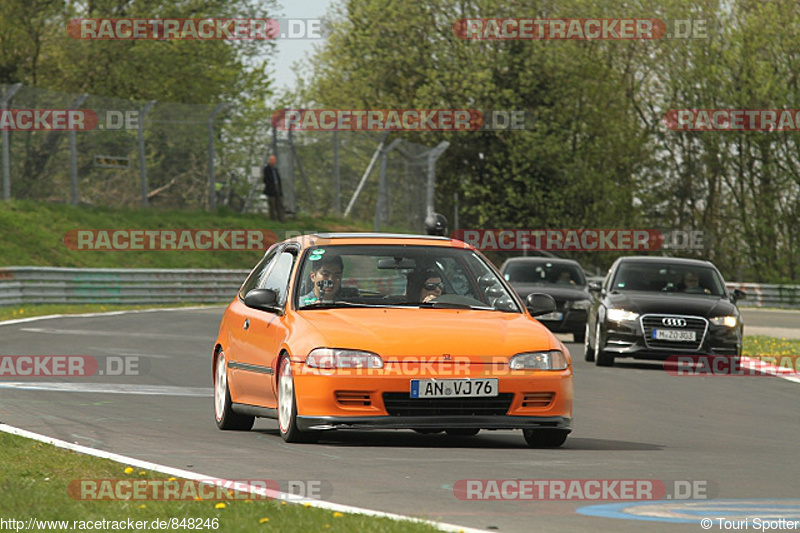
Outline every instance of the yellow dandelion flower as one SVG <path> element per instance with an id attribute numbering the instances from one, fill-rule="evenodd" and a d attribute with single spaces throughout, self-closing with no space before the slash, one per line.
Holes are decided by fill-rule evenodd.
<path id="1" fill-rule="evenodd" d="M 124 469 L 124 473 L 129 474 L 133 473 L 134 471 L 135 470 L 131 467 L 127 467 Z"/>
<path id="2" fill-rule="evenodd" d="M 141 476 L 145 476 L 146 475 L 146 471 L 142 470 L 143 471 L 139 471 L 139 475 Z"/>
<path id="3" fill-rule="evenodd" d="M 222 502 L 218 503 L 215 506 L 216 509 L 224 509 L 227 507 L 226 503 Z"/>
<path id="4" fill-rule="evenodd" d="M 259 523 L 262 524 L 267 523 L 269 520 L 269 518 L 265 517 L 259 519 Z"/>
<path id="5" fill-rule="evenodd" d="M 311 507 L 311 504 L 309 502 L 305 502 L 307 503 L 304 503 L 304 507 L 309 508 L 307 507 Z"/>
<path id="6" fill-rule="evenodd" d="M 145 504 L 141 504 L 140 506 L 139 504 L 139 509 L 145 509 L 146 507 L 146 505 Z"/>
<path id="7" fill-rule="evenodd" d="M 333 515 L 334 518 L 339 518 L 344 516 L 344 514 L 340 512 L 336 511 L 338 512 L 334 512 Z"/>
<path id="8" fill-rule="evenodd" d="M 252 500 L 248 499 L 246 499 L 245 498 L 244 503 L 252 503 Z"/>
<path id="9" fill-rule="evenodd" d="M 168 478 L 168 481 L 175 481 L 178 479 L 175 477 L 172 477 Z"/>
<path id="10" fill-rule="evenodd" d="M 286 504 L 287 506 L 287 502 L 285 501 L 281 501 L 281 505 L 285 506 Z"/>
<path id="11" fill-rule="evenodd" d="M 196 501 L 202 501 L 202 498 L 199 496 L 197 496 L 193 499 Z"/>

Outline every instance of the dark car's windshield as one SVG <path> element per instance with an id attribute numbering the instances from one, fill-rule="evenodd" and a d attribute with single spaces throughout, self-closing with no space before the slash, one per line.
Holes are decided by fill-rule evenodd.
<path id="1" fill-rule="evenodd" d="M 374 306 L 419 306 L 437 308 L 467 308 L 522 312 L 494 272 L 480 256 L 472 250 L 435 246 L 349 245 L 311 248 L 304 254 L 296 282 L 295 303 L 299 309 L 318 309 L 335 307 Z"/>
<path id="2" fill-rule="evenodd" d="M 725 292 L 724 283 L 715 269 L 703 266 L 685 265 L 669 265 L 654 263 L 623 262 L 619 265 L 611 285 L 611 290 L 624 291 L 669 292 L 688 294 L 723 296 Z"/>
<path id="3" fill-rule="evenodd" d="M 573 264 L 549 261 L 533 262 L 521 261 L 508 264 L 503 272 L 506 280 L 512 283 L 530 283 L 547 284 L 563 286 L 584 286 L 586 281 L 581 268 Z"/>

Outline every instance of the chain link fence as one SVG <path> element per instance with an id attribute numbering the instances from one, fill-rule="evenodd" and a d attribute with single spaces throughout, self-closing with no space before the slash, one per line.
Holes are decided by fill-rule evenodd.
<path id="1" fill-rule="evenodd" d="M 429 147 L 402 139 L 398 133 L 390 134 L 360 131 L 339 131 L 335 132 L 311 132 L 295 133 L 290 143 L 286 134 L 284 142 L 278 142 L 280 160 L 291 161 L 296 179 L 293 199 L 298 210 L 343 215 L 348 218 L 372 221 L 375 232 L 391 229 L 420 233 L 424 231 L 424 219 L 433 205 L 433 192 L 435 185 L 435 160 L 447 146 Z M 296 167 L 302 164 L 302 172 Z"/>
<path id="2" fill-rule="evenodd" d="M 217 203 L 219 187 L 211 184 L 219 176 L 221 186 L 231 182 L 238 187 L 237 194 L 248 194 L 252 167 L 260 165 L 268 146 L 269 130 L 230 105 L 195 105 L 136 101 L 83 94 L 63 93 L 18 85 L 0 85 L 0 103 L 11 113 L 27 110 L 82 110 L 84 128 L 76 130 L 20 128 L 21 121 L 10 127 L 8 115 L 2 125 L 4 198 L 117 206 L 148 205 L 171 208 L 207 208 Z"/>
<path id="3" fill-rule="evenodd" d="M 400 133 L 363 132 L 307 132 L 277 131 L 270 126 L 269 115 L 240 109 L 229 104 L 199 105 L 137 101 L 0 84 L 3 198 L 121 207 L 150 206 L 168 208 L 211 209 L 223 205 L 240 212 L 266 212 L 266 203 L 262 195 L 261 171 L 270 153 L 276 153 L 282 178 L 287 214 L 344 215 L 356 220 L 373 222 L 375 230 L 394 229 L 421 233 L 424 219 L 433 206 L 436 158 L 446 149 L 446 143 L 434 148 L 403 140 Z M 18 113 L 25 110 L 83 110 L 83 127 L 70 130 L 42 127 L 21 128 Z"/>

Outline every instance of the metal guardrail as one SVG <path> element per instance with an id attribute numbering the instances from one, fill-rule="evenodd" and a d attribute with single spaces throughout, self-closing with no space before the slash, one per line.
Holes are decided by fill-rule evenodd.
<path id="1" fill-rule="evenodd" d="M 248 270 L 211 269 L 118 269 L 39 267 L 0 267 L 0 306 L 31 304 L 96 303 L 123 304 L 154 304 L 184 302 L 211 303 L 223 303 L 231 300 L 247 275 Z M 754 283 L 727 283 L 729 289 L 741 289 L 747 293 L 747 298 L 738 302 L 739 307 L 800 308 L 800 286 L 778 285 Z"/>
<path id="2" fill-rule="evenodd" d="M 800 308 L 800 286 L 764 284 L 756 283 L 727 283 L 728 290 L 739 289 L 747 293 L 747 298 L 736 303 L 740 307 L 763 307 L 786 308 Z"/>
<path id="3" fill-rule="evenodd" d="M 233 298 L 249 270 L 151 269 L 111 269 L 43 267 L 9 267 L 0 269 L 0 306 L 32 304 L 96 303 L 119 304 L 154 304 L 184 302 L 209 303 L 228 302 Z"/>

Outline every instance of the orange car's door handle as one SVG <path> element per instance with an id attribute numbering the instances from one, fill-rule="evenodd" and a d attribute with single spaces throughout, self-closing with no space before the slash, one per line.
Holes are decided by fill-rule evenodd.
<path id="1" fill-rule="evenodd" d="M 251 320 L 247 319 L 244 321 L 243 328 L 244 330 L 248 330 L 250 325 L 250 321 Z"/>

